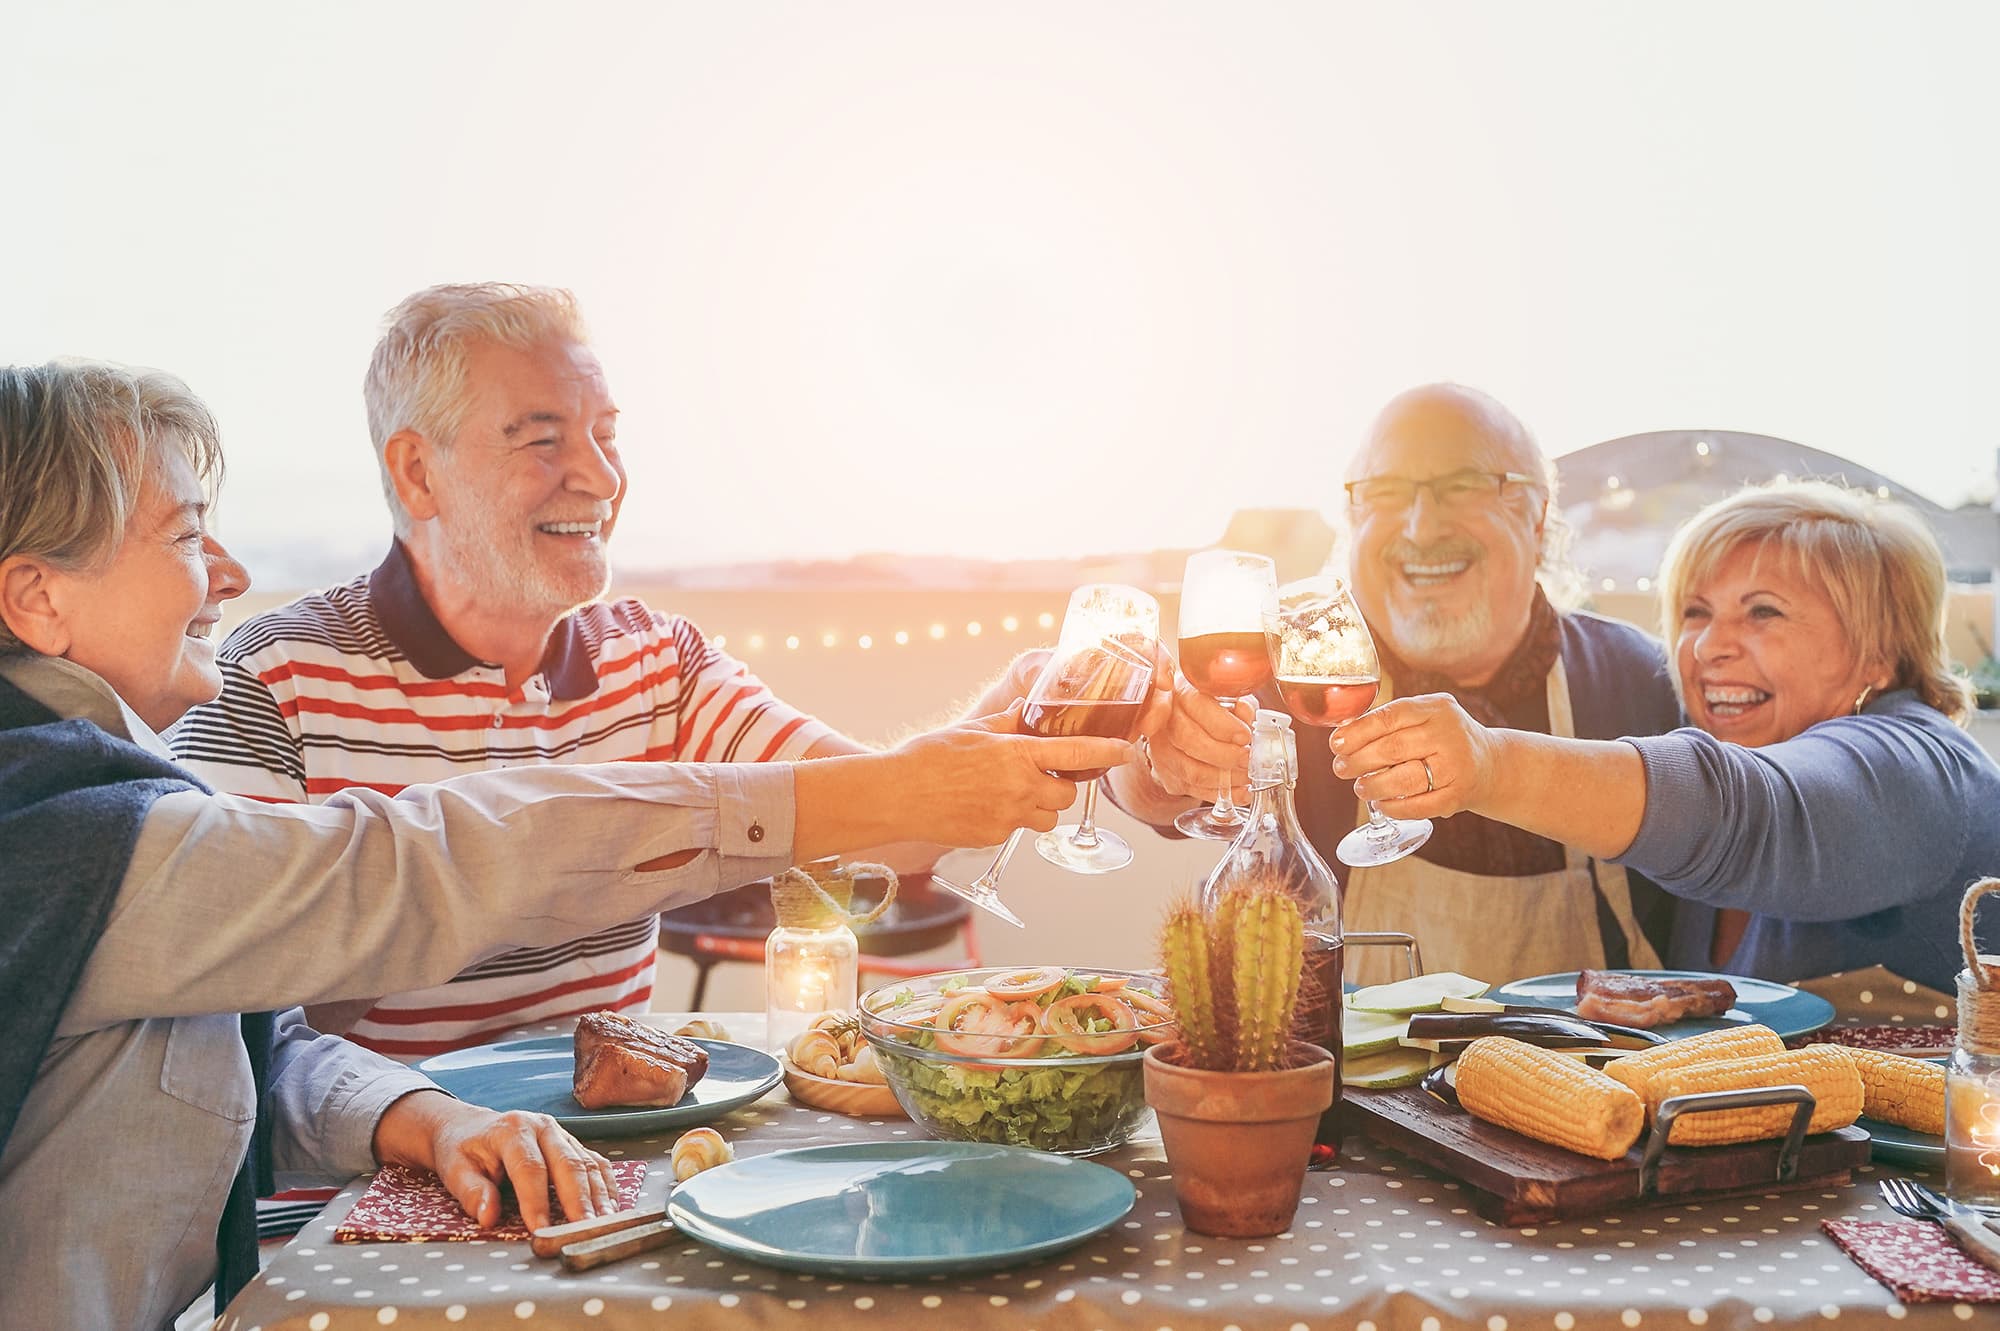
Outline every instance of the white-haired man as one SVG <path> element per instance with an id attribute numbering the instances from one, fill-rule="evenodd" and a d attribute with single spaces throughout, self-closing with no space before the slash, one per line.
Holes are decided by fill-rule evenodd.
<path id="1" fill-rule="evenodd" d="M 1553 468 L 1522 423 L 1493 397 L 1457 384 L 1432 384 L 1405 391 L 1385 406 L 1347 470 L 1348 565 L 1352 589 L 1374 635 L 1383 668 L 1381 698 L 1448 691 L 1481 720 L 1518 729 L 1592 738 L 1661 733 L 1679 724 L 1679 711 L 1660 644 L 1635 627 L 1588 613 L 1556 611 L 1538 578 L 1562 571 Z M 1428 969 L 1452 969 L 1493 980 L 1587 967 L 1656 966 L 1670 929 L 1671 899 L 1647 881 L 1554 842 L 1472 815 L 1442 820 L 1418 854 L 1385 866 L 1354 870 L 1334 860 L 1333 845 L 1367 816 L 1348 783 L 1333 776 L 1324 731 L 1301 726 L 1298 812 L 1309 837 L 1344 878 L 1343 913 L 1348 931 L 1403 931 L 1418 937 Z M 1155 782 L 1129 767 L 1114 776 L 1121 802 L 1156 824 L 1210 789 L 1227 742 L 1241 743 L 1241 722 L 1182 685 L 1172 722 L 1150 740 Z M 1361 953 L 1349 960 L 1348 979 L 1382 978 L 1388 959 Z"/>
<path id="2" fill-rule="evenodd" d="M 313 802 L 355 785 L 392 793 L 406 785 L 519 764 L 642 760 L 781 761 L 863 751 L 862 746 L 779 699 L 689 622 L 631 599 L 597 602 L 610 580 L 606 550 L 625 485 L 616 439 L 618 412 L 572 296 L 557 289 L 496 285 L 430 287 L 392 310 L 365 379 L 368 416 L 397 539 L 375 571 L 248 620 L 222 646 L 223 697 L 189 715 L 170 736 L 183 763 L 222 790 L 280 800 Z M 646 1008 L 655 975 L 657 921 L 649 916 L 563 946 L 493 956 L 445 985 L 311 1015 L 362 1044 L 407 1062 L 481 1042 L 523 1023 L 597 1010 Z"/>

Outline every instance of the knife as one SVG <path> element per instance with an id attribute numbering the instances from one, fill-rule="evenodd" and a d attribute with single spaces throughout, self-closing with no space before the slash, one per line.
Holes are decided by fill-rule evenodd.
<path id="1" fill-rule="evenodd" d="M 1955 1238 L 1966 1254 L 1988 1268 L 2000 1273 L 2000 1236 L 1993 1231 L 1984 1212 L 1957 1202 L 1926 1188 L 1919 1190 L 1934 1199 L 1939 1209 L 1939 1223 Z"/>

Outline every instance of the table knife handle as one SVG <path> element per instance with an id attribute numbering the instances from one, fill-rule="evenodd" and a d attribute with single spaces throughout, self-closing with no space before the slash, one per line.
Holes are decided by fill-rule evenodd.
<path id="1" fill-rule="evenodd" d="M 1988 1229 L 1983 1219 L 1973 1216 L 1954 1215 L 1941 1217 L 1940 1222 L 1954 1237 L 1969 1256 L 1991 1270 L 2000 1271 L 2000 1237 Z"/>
<path id="2" fill-rule="evenodd" d="M 676 1226 L 669 1220 L 661 1220 L 614 1232 L 597 1238 L 570 1243 L 561 1249 L 561 1261 L 566 1270 L 583 1271 L 666 1245 L 679 1235 Z"/>
<path id="3" fill-rule="evenodd" d="M 537 1229 L 531 1233 L 531 1250 L 537 1257 L 556 1258 L 565 1246 L 644 1224 L 664 1220 L 667 1213 L 664 1204 L 647 1207 L 640 1207 Z"/>

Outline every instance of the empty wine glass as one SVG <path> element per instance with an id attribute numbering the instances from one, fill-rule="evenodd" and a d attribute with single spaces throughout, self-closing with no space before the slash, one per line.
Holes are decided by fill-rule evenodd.
<path id="1" fill-rule="evenodd" d="M 1269 648 L 1278 688 L 1287 709 L 1300 723 L 1327 728 L 1365 713 L 1375 701 L 1379 687 L 1380 666 L 1372 638 L 1343 578 L 1321 574 L 1279 588 L 1275 609 L 1266 620 Z M 1388 819 L 1370 801 L 1368 824 L 1347 834 L 1336 847 L 1336 856 L 1349 866 L 1364 867 L 1389 863 L 1411 854 L 1427 841 L 1434 825 L 1428 820 Z"/>
<path id="2" fill-rule="evenodd" d="M 1266 619 L 1275 606 L 1277 583 L 1274 562 L 1263 555 L 1227 550 L 1195 552 L 1186 562 L 1181 591 L 1178 643 L 1179 670 L 1197 688 L 1230 710 L 1238 698 L 1253 695 L 1273 674 L 1265 637 Z M 1173 823 L 1183 833 L 1204 839 L 1233 840 L 1248 819 L 1234 803 L 1227 773 L 1220 780 L 1214 805 L 1184 812 Z"/>
<path id="3" fill-rule="evenodd" d="M 1022 715 L 1022 727 L 1030 733 L 1047 736 L 1091 735 L 1130 740 L 1136 736 L 1152 682 L 1158 627 L 1158 602 L 1138 589 L 1114 584 L 1089 584 L 1072 592 L 1056 649 L 1032 685 Z M 1060 828 L 1037 837 L 1037 851 L 1053 863 L 1077 873 L 1103 873 L 1131 863 L 1132 850 L 1121 838 L 1094 825 L 1099 768 L 1053 774 L 1086 784 L 1080 823 L 1068 831 Z M 1023 834 L 1019 828 L 1005 842 L 986 871 L 969 883 L 957 884 L 933 873 L 933 882 L 1018 928 L 1024 924 L 999 898 L 998 884 Z"/>

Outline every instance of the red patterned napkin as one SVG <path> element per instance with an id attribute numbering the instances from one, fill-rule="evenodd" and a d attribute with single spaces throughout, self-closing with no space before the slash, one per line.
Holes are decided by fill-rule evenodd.
<path id="1" fill-rule="evenodd" d="M 1956 1045 L 1956 1027 L 1949 1025 L 1898 1024 L 1831 1026 L 1787 1042 L 1792 1048 L 1817 1043 L 1827 1043 L 1895 1053 L 1924 1054 L 1949 1053 Z"/>
<path id="2" fill-rule="evenodd" d="M 513 1195 L 505 1193 L 499 1225 L 483 1230 L 460 1206 L 433 1173 L 397 1165 L 384 1166 L 335 1232 L 335 1241 L 344 1243 L 412 1241 L 525 1240 L 530 1236 Z M 610 1165 L 617 1183 L 618 1209 L 634 1207 L 648 1165 L 643 1161 L 613 1161 Z M 551 1216 L 563 1214 L 551 1188 Z"/>
<path id="3" fill-rule="evenodd" d="M 1865 1272 L 1889 1288 L 1901 1302 L 2000 1303 L 2000 1275 L 1967 1256 L 1938 1224 L 1920 1221 L 1825 1220 L 1821 1227 Z"/>

